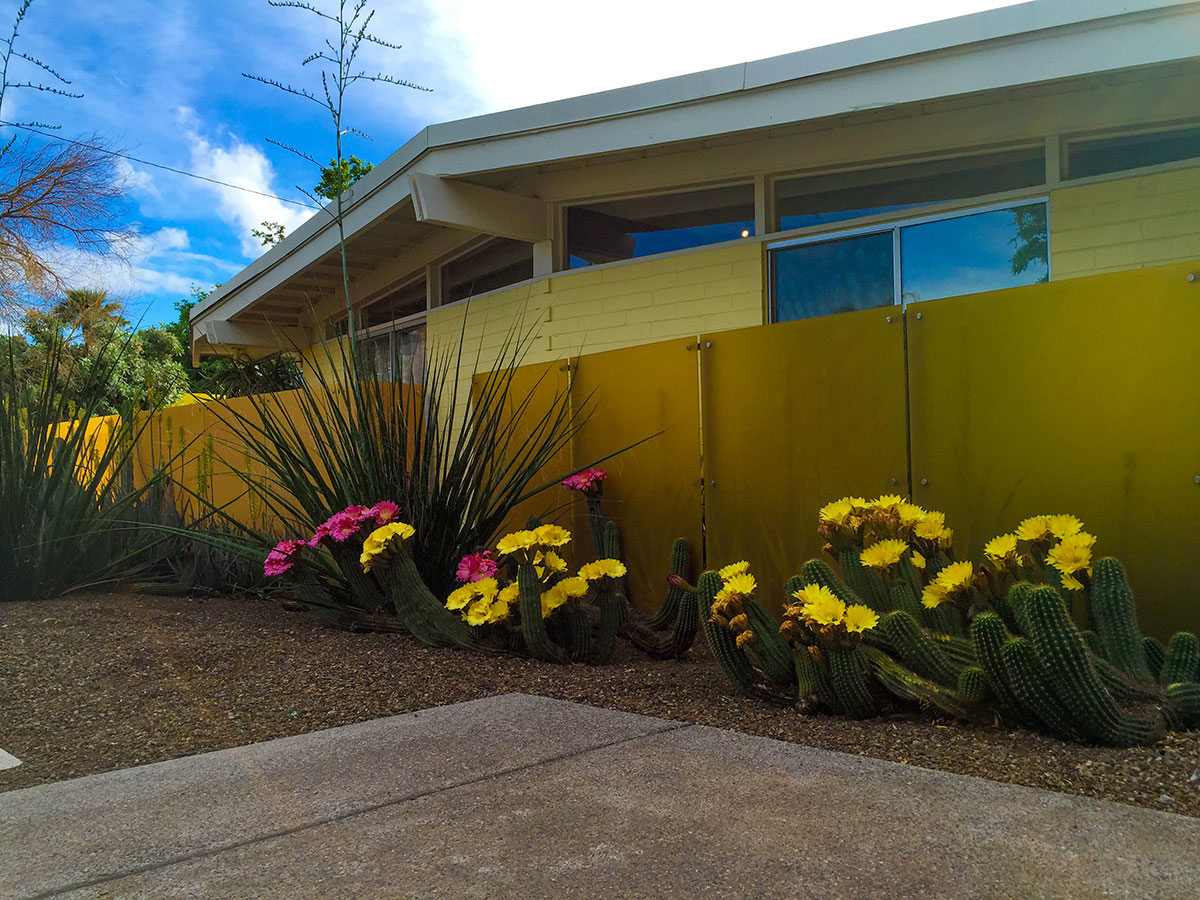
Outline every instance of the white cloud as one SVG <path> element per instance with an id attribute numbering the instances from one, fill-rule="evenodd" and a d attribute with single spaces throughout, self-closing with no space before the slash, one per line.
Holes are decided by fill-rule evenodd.
<path id="1" fill-rule="evenodd" d="M 181 298 L 188 295 L 193 285 L 207 286 L 237 271 L 241 266 L 191 251 L 190 237 L 183 228 L 165 227 L 153 232 L 135 235 L 121 247 L 119 253 L 95 255 L 68 248 L 56 250 L 51 256 L 57 269 L 71 287 L 102 289 L 128 302 L 142 295 L 176 294 Z"/>
<path id="2" fill-rule="evenodd" d="M 262 151 L 231 136 L 228 147 L 215 146 L 193 130 L 189 130 L 193 169 L 196 173 L 226 184 L 204 184 L 218 199 L 217 213 L 220 218 L 237 229 L 243 254 L 252 260 L 263 253 L 261 242 L 250 233 L 265 221 L 281 223 L 288 233 L 311 216 L 312 212 L 263 194 L 277 193 L 274 168 Z"/>
<path id="3" fill-rule="evenodd" d="M 129 161 L 121 157 L 114 157 L 114 165 L 118 181 L 127 191 L 144 193 L 161 200 L 161 194 L 150 173 L 140 169 L 136 169 Z"/>

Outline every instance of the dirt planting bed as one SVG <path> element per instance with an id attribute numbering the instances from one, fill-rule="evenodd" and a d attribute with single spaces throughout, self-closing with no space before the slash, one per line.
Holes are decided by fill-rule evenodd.
<path id="1" fill-rule="evenodd" d="M 1120 749 L 1075 746 L 1035 734 L 998 727 L 969 726 L 933 716 L 897 715 L 860 722 L 770 707 L 735 696 L 702 643 L 683 661 L 653 662 L 623 644 L 613 665 L 560 667 L 526 660 L 426 648 L 404 636 L 339 633 L 323 627 L 306 613 L 287 612 L 270 600 L 220 597 L 169 597 L 129 594 L 92 594 L 45 602 L 0 604 L 0 746 L 24 762 L 0 773 L 0 791 L 286 736 L 498 693 L 522 692 L 715 726 L 792 742 L 1200 817 L 1200 733 L 1175 734 L 1155 748 Z"/>

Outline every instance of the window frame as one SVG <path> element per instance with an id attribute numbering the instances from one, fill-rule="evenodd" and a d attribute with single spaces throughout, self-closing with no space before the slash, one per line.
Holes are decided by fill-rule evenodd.
<path id="1" fill-rule="evenodd" d="M 1048 192 L 1040 192 L 1034 195 L 953 210 L 816 233 L 766 242 L 768 283 L 768 309 L 769 323 L 778 323 L 776 264 L 776 251 L 797 246 L 825 243 L 851 237 L 891 233 L 893 260 L 893 300 L 891 306 L 906 309 L 909 304 L 904 298 L 902 288 L 902 265 L 900 239 L 900 229 L 911 226 L 968 217 L 973 215 L 1007 210 L 1040 202 L 1045 204 L 1047 215 L 1047 281 L 1053 281 L 1052 264 L 1050 214 L 1050 197 Z M 929 301 L 914 301 L 920 303 Z"/>

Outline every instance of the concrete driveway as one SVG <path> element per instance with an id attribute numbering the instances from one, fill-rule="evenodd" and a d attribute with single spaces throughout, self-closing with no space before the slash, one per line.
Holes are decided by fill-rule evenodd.
<path id="1" fill-rule="evenodd" d="M 1200 820 L 851 756 L 705 727 L 513 694 L 7 793 L 0 795 L 0 898 L 280 898 L 286 900 L 473 898 L 915 898 L 1187 898 L 1200 897 Z"/>

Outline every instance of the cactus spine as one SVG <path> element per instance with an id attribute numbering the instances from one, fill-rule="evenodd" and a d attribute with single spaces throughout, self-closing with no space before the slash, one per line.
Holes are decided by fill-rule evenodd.
<path id="1" fill-rule="evenodd" d="M 778 625 L 770 614 L 756 601 L 748 597 L 743 602 L 749 625 L 755 636 L 753 646 L 758 656 L 764 671 L 771 680 L 784 685 L 794 682 L 796 676 L 793 657 L 789 645 L 779 634 Z"/>
<path id="2" fill-rule="evenodd" d="M 1001 650 L 1002 663 L 1007 676 L 1007 682 L 1022 708 L 1051 733 L 1058 737 L 1069 740 L 1078 740 L 1079 734 L 1073 724 L 1073 716 L 1050 688 L 1033 648 L 1025 638 L 1016 638 L 1005 643 Z"/>
<path id="3" fill-rule="evenodd" d="M 859 551 L 852 547 L 839 552 L 838 559 L 844 581 L 857 596 L 868 606 L 881 615 L 892 608 L 890 602 L 887 589 L 879 578 L 869 569 L 861 564 Z"/>
<path id="4" fill-rule="evenodd" d="M 593 665 L 603 665 L 611 661 L 615 653 L 617 635 L 622 619 L 622 610 L 627 606 L 624 597 L 608 586 L 595 589 L 597 607 L 599 608 L 599 624 L 595 635 L 592 640 L 587 662 Z"/>
<path id="5" fill-rule="evenodd" d="M 665 598 L 659 609 L 646 623 L 648 627 L 654 630 L 661 630 L 675 623 L 686 592 L 683 588 L 669 585 Z M 686 581 L 690 578 L 690 549 L 686 538 L 678 538 L 672 548 L 670 567 L 670 573 Z"/>
<path id="6" fill-rule="evenodd" d="M 876 712 L 876 705 L 869 688 L 867 666 L 864 658 L 856 649 L 833 647 L 827 652 L 831 685 L 841 705 L 849 716 L 856 718 L 865 718 Z"/>
<path id="7" fill-rule="evenodd" d="M 999 699 L 1002 705 L 1012 710 L 1019 710 L 1022 705 L 1011 685 L 1011 680 L 1002 657 L 1002 652 L 1010 637 L 1005 625 L 997 614 L 985 611 L 977 616 L 971 624 L 970 633 L 977 659 L 991 690 Z"/>

